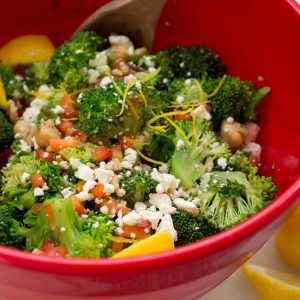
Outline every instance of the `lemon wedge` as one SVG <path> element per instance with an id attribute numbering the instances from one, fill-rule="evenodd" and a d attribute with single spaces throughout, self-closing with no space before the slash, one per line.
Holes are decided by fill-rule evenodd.
<path id="1" fill-rule="evenodd" d="M 0 78 L 0 108 L 5 110 L 8 109 L 9 104 L 8 103 L 5 90 L 2 80 Z"/>
<path id="2" fill-rule="evenodd" d="M 295 276 L 291 274 L 279 272 L 274 270 L 263 267 L 249 264 L 243 266 L 243 271 L 250 282 L 264 300 L 300 300 L 300 277 Z"/>
<path id="3" fill-rule="evenodd" d="M 275 237 L 275 242 L 280 255 L 284 261 L 294 268 L 300 271 L 300 205 L 296 210 L 288 219 L 278 232 Z"/>
<path id="4" fill-rule="evenodd" d="M 122 258 L 147 255 L 161 252 L 174 249 L 175 248 L 173 239 L 169 231 L 165 230 L 157 233 L 138 242 L 121 251 L 112 257 L 113 258 Z"/>
<path id="5" fill-rule="evenodd" d="M 44 62 L 49 60 L 53 54 L 55 50 L 54 46 L 48 37 L 43 35 L 25 35 L 11 40 L 0 49 L 0 60 L 5 64 L 14 66 L 15 65 L 25 65 L 34 63 L 39 62 Z"/>

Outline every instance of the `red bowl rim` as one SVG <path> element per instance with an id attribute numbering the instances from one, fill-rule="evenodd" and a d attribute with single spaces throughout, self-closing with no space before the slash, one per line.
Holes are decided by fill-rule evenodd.
<path id="1" fill-rule="evenodd" d="M 0 246 L 0 262 L 4 261 L 16 266 L 43 272 L 54 273 L 63 273 L 92 275 L 96 273 L 105 273 L 133 271 L 140 271 L 142 266 L 142 271 L 155 269 L 160 266 L 165 266 L 177 264 L 193 260 L 198 257 L 206 257 L 214 254 L 223 249 L 230 247 L 248 238 L 269 224 L 296 203 L 297 199 L 300 195 L 300 176 L 299 178 L 293 183 L 269 205 L 253 216 L 241 223 L 227 230 L 200 241 L 184 246 L 179 247 L 174 250 L 156 254 L 131 258 L 111 259 L 61 259 L 34 255 L 23 251 L 2 246 Z M 291 7 L 300 15 L 300 4 L 294 0 L 286 0 Z"/>
<path id="2" fill-rule="evenodd" d="M 130 269 L 130 271 L 137 270 L 141 270 L 141 265 L 143 265 L 143 271 L 157 268 L 159 266 L 165 266 L 190 261 L 196 258 L 210 256 L 224 248 L 230 247 L 246 239 L 269 224 L 295 203 L 297 198 L 300 194 L 300 178 L 299 178 L 291 185 L 269 205 L 255 215 L 243 222 L 227 230 L 205 239 L 189 245 L 179 247 L 174 250 L 156 254 L 131 258 L 109 259 L 62 259 L 39 256 L 6 247 L 0 246 L 0 260 L 5 260 L 12 264 L 32 269 L 54 273 L 65 273 L 92 274 L 96 272 L 123 272 Z"/>

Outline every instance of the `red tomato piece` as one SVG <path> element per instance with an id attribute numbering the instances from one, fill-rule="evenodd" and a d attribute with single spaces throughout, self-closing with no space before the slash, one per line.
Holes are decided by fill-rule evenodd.
<path id="1" fill-rule="evenodd" d="M 52 153 L 50 153 L 41 149 L 37 149 L 39 150 L 36 150 L 36 159 L 41 160 L 48 162 L 52 162 L 53 161 L 53 157 Z"/>
<path id="2" fill-rule="evenodd" d="M 113 158 L 117 158 L 121 160 L 123 158 L 123 154 L 121 145 L 115 145 L 110 148 L 111 156 Z"/>
<path id="3" fill-rule="evenodd" d="M 94 158 L 98 161 L 103 161 L 111 157 L 111 153 L 110 152 L 104 145 L 100 145 L 92 154 L 93 158 Z"/>
<path id="4" fill-rule="evenodd" d="M 76 147 L 80 145 L 81 144 L 80 140 L 76 137 L 68 137 L 70 138 L 62 139 L 54 139 L 50 140 L 50 148 L 53 152 L 57 152 L 69 147 Z"/>
<path id="5" fill-rule="evenodd" d="M 38 174 L 35 174 L 31 176 L 30 175 L 30 180 L 33 188 L 40 187 L 42 187 L 45 183 L 44 179 L 42 178 L 41 174 L 37 173 Z"/>

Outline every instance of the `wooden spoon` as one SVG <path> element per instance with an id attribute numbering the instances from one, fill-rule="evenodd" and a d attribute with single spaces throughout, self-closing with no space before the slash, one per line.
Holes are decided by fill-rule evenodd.
<path id="1" fill-rule="evenodd" d="M 112 33 L 123 34 L 131 38 L 131 39 L 137 47 L 144 46 L 151 50 L 154 40 L 156 27 L 160 14 L 167 0 L 115 0 L 108 3 L 97 10 L 82 23 L 76 31 L 87 31 L 91 30 L 96 31 L 99 35 L 107 37 Z"/>

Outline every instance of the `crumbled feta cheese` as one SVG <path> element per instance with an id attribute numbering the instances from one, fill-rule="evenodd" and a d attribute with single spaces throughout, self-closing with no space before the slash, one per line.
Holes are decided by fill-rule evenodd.
<path id="1" fill-rule="evenodd" d="M 175 191 L 175 189 L 177 189 L 179 185 L 179 180 L 176 179 L 173 175 L 165 173 L 159 173 L 156 168 L 154 168 L 150 175 L 152 179 L 156 181 L 161 184 L 164 189 L 165 192 L 169 192 L 171 193 Z"/>
<path id="2" fill-rule="evenodd" d="M 121 188 L 122 189 L 118 189 L 116 192 L 117 196 L 119 197 L 123 197 L 126 193 L 125 189 Z"/>
<path id="3" fill-rule="evenodd" d="M 141 219 L 141 216 L 134 210 L 122 217 L 123 223 L 127 225 L 132 226 L 136 225 Z"/>
<path id="4" fill-rule="evenodd" d="M 185 145 L 184 141 L 180 139 L 179 139 L 176 144 L 176 148 L 179 149 L 183 148 Z"/>
<path id="5" fill-rule="evenodd" d="M 164 186 L 162 184 L 158 184 L 156 187 L 156 192 L 159 194 L 163 194 L 165 191 Z"/>
<path id="6" fill-rule="evenodd" d="M 186 79 L 185 81 L 185 85 L 190 86 L 192 82 L 191 79 Z"/>
<path id="7" fill-rule="evenodd" d="M 177 198 L 172 202 L 178 207 L 176 208 L 182 209 L 190 213 L 195 217 L 199 215 L 199 210 L 195 204 L 193 202 L 187 201 L 181 198 Z"/>
<path id="8" fill-rule="evenodd" d="M 127 84 L 129 84 L 137 80 L 136 76 L 132 75 L 134 74 L 130 74 L 124 77 L 124 82 Z"/>
<path id="9" fill-rule="evenodd" d="M 109 78 L 111 77 L 105 76 L 101 81 L 99 85 L 101 86 L 99 87 L 105 88 L 107 85 L 112 83 L 112 80 Z"/>
<path id="10" fill-rule="evenodd" d="M 76 193 L 76 198 L 77 198 L 82 201 L 87 201 L 92 200 L 92 195 L 90 194 L 86 191 L 83 191 L 81 192 L 77 194 Z"/>
<path id="11" fill-rule="evenodd" d="M 97 221 L 91 226 L 94 228 L 98 228 L 99 226 L 99 222 Z"/>
<path id="12" fill-rule="evenodd" d="M 223 169 L 225 169 L 227 166 L 227 159 L 223 157 L 222 157 L 218 159 L 217 162 L 218 166 L 219 166 Z"/>
<path id="13" fill-rule="evenodd" d="M 43 196 L 44 194 L 44 192 L 42 188 L 38 187 L 34 188 L 34 196 L 39 197 L 39 196 Z"/>
<path id="14" fill-rule="evenodd" d="M 60 230 L 61 232 L 65 232 L 66 230 L 66 228 L 65 227 L 61 227 Z"/>
<path id="15" fill-rule="evenodd" d="M 142 88 L 142 84 L 138 81 L 135 83 L 135 87 L 138 89 L 141 89 Z"/>
<path id="16" fill-rule="evenodd" d="M 204 105 L 199 105 L 199 106 L 195 108 L 193 112 L 196 118 L 204 119 L 207 120 L 211 120 L 212 117 L 210 113 L 205 107 Z"/>
<path id="17" fill-rule="evenodd" d="M 142 218 L 142 219 L 150 222 L 151 226 L 152 229 L 156 229 L 159 223 L 163 216 L 161 212 L 159 211 L 152 211 L 149 209 L 141 211 L 140 210 L 139 214 Z"/>
<path id="18" fill-rule="evenodd" d="M 59 105 L 56 105 L 55 108 L 52 109 L 52 111 L 56 114 L 60 114 L 64 113 L 65 109 L 64 111 L 64 108 Z"/>
<path id="19" fill-rule="evenodd" d="M 98 182 L 103 184 L 110 183 L 114 175 L 114 172 L 110 170 L 107 170 L 103 168 L 102 169 L 100 165 L 100 168 L 95 169 L 95 176 L 98 181 Z"/>
<path id="20" fill-rule="evenodd" d="M 61 120 L 58 116 L 55 120 L 55 125 L 57 126 L 61 124 Z"/>
<path id="21" fill-rule="evenodd" d="M 118 235 L 122 235 L 120 234 L 124 233 L 124 230 L 120 227 L 118 227 L 115 229 L 115 233 Z"/>
<path id="22" fill-rule="evenodd" d="M 178 97 L 177 95 L 176 102 L 178 103 L 182 103 L 184 101 L 184 97 L 180 95 Z"/>
<path id="23" fill-rule="evenodd" d="M 30 104 L 30 106 L 26 108 L 24 112 L 22 117 L 23 119 L 28 121 L 35 122 L 40 112 L 42 107 L 48 102 L 39 98 L 35 98 Z"/>
<path id="24" fill-rule="evenodd" d="M 159 225 L 156 231 L 156 232 L 160 232 L 166 230 L 168 230 L 175 242 L 177 239 L 177 232 L 174 227 L 173 223 L 172 218 L 169 214 L 167 214 L 163 216 Z"/>
<path id="25" fill-rule="evenodd" d="M 176 208 L 172 206 L 172 203 L 170 197 L 166 194 L 149 193 L 149 203 L 153 205 L 159 209 L 163 214 L 172 214 L 176 212 Z"/>
<path id="26" fill-rule="evenodd" d="M 22 184 L 25 185 L 27 183 L 27 179 L 28 180 L 30 175 L 28 173 L 24 172 L 21 176 L 21 178 L 20 179 Z"/>
<path id="27" fill-rule="evenodd" d="M 104 187 L 103 192 L 108 195 L 109 195 L 115 192 L 115 187 L 111 184 L 105 184 Z"/>
<path id="28" fill-rule="evenodd" d="M 76 177 L 85 181 L 90 180 L 94 180 L 94 170 L 87 166 L 83 164 L 81 164 L 78 166 L 78 170 L 75 173 L 75 175 Z"/>
<path id="29" fill-rule="evenodd" d="M 31 150 L 31 147 L 22 139 L 20 139 L 20 145 L 21 151 L 28 152 L 32 151 Z"/>
<path id="30" fill-rule="evenodd" d="M 133 166 L 132 163 L 131 163 L 127 161 L 123 161 L 120 163 L 120 167 L 126 169 L 132 169 Z"/>
<path id="31" fill-rule="evenodd" d="M 74 169 L 78 169 L 78 168 L 81 163 L 79 159 L 75 158 L 70 158 L 70 163 L 72 168 Z"/>
<path id="32" fill-rule="evenodd" d="M 104 214 L 108 214 L 108 207 L 105 205 L 100 208 L 100 212 Z"/>
<path id="33" fill-rule="evenodd" d="M 94 188 L 97 184 L 97 182 L 93 180 L 87 180 L 83 186 L 83 191 L 86 191 L 87 192 Z"/>
<path id="34" fill-rule="evenodd" d="M 69 168 L 69 165 L 67 161 L 61 161 L 59 164 L 60 167 L 66 170 Z"/>
<path id="35" fill-rule="evenodd" d="M 145 203 L 143 202 L 136 202 L 134 206 L 135 211 L 139 213 L 140 212 L 147 209 L 147 207 Z"/>
<path id="36" fill-rule="evenodd" d="M 149 55 L 145 55 L 143 58 L 145 64 L 149 69 L 150 74 L 153 69 L 154 69 L 154 72 L 157 70 L 153 67 L 155 66 L 154 60 L 153 62 L 153 58 L 154 56 Z M 150 69 L 151 67 L 151 71 Z"/>
<path id="37" fill-rule="evenodd" d="M 102 51 L 97 53 L 95 59 L 89 61 L 89 66 L 93 68 L 97 68 L 108 65 L 108 59 L 106 51 Z"/>
<path id="38" fill-rule="evenodd" d="M 68 198 L 72 195 L 76 193 L 75 192 L 71 190 L 71 187 L 67 187 L 69 188 L 66 188 L 61 191 L 61 193 L 64 198 Z"/>

